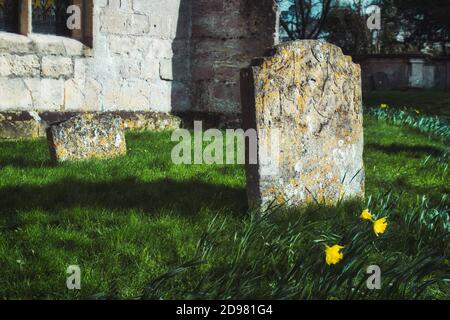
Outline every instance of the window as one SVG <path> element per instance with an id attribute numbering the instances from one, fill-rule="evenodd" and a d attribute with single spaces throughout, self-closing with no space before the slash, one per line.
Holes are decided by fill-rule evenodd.
<path id="1" fill-rule="evenodd" d="M 17 0 L 0 0 L 0 31 L 18 32 L 19 28 L 19 8 Z"/>
<path id="2" fill-rule="evenodd" d="M 78 40 L 92 47 L 92 30 L 93 8 L 93 0 L 0 0 L 0 30 L 11 32 L 18 32 L 25 35 L 31 33 L 53 34 L 70 37 Z M 76 5 L 80 10 L 81 29 L 70 30 L 67 26 L 67 22 L 70 16 L 73 12 L 67 13 L 67 8 L 72 5 Z"/>
<path id="3" fill-rule="evenodd" d="M 67 13 L 67 9 L 71 4 L 71 0 L 33 0 L 32 7 L 32 29 L 34 33 L 54 34 L 59 35 L 70 36 L 71 32 L 67 27 L 66 23 L 69 16 Z"/>

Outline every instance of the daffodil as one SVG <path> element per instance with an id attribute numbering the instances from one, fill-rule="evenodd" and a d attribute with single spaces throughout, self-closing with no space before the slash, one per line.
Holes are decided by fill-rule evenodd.
<path id="1" fill-rule="evenodd" d="M 376 220 L 373 225 L 373 229 L 376 235 L 379 236 L 379 234 L 383 234 L 385 231 L 388 225 L 387 220 L 387 218 L 383 218 Z"/>
<path id="2" fill-rule="evenodd" d="M 367 209 L 363 210 L 360 216 L 361 219 L 366 220 L 373 221 L 372 216 L 372 215 L 369 210 L 370 209 Z"/>
<path id="3" fill-rule="evenodd" d="M 336 264 L 340 262 L 343 258 L 343 254 L 340 251 L 345 247 L 338 245 L 331 246 L 333 247 L 326 246 L 325 252 L 326 254 L 326 263 L 329 265 Z"/>
<path id="4" fill-rule="evenodd" d="M 382 103 L 384 104 L 380 104 L 380 108 L 383 109 L 388 109 L 389 107 L 389 105 Z"/>

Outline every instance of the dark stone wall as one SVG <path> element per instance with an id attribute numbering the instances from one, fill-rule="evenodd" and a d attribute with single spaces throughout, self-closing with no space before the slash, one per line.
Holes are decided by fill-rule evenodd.
<path id="1" fill-rule="evenodd" d="M 239 73 L 242 68 L 248 67 L 253 58 L 263 55 L 264 51 L 274 45 L 277 40 L 277 17 L 275 5 L 273 0 L 194 0 L 192 4 L 191 68 L 192 74 L 192 111 L 206 111 L 216 113 L 240 113 Z"/>
<path id="2" fill-rule="evenodd" d="M 408 88 L 409 80 L 409 72 L 408 59 L 398 58 L 400 59 L 370 59 L 366 60 L 361 63 L 362 81 L 362 86 L 364 90 L 379 90 L 400 89 L 404 89 Z"/>
<path id="3" fill-rule="evenodd" d="M 403 55 L 385 55 L 361 57 L 355 57 L 355 61 L 360 64 L 362 75 L 362 84 L 363 90 L 404 90 L 412 87 L 416 88 L 450 90 L 450 58 L 434 58 L 420 54 L 405 54 Z M 413 69 L 414 63 L 420 70 L 418 74 L 414 74 Z"/>

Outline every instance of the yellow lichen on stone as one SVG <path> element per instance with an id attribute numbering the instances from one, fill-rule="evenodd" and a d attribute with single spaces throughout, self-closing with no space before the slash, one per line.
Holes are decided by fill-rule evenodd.
<path id="1" fill-rule="evenodd" d="M 126 154 L 125 134 L 124 134 L 122 121 L 120 117 L 104 114 L 84 114 L 72 118 L 67 121 L 52 125 L 49 129 L 48 134 L 50 153 L 55 161 L 82 160 L 94 158 L 103 159 L 122 155 Z"/>
<path id="2" fill-rule="evenodd" d="M 281 200 L 294 204 L 301 204 L 317 201 L 330 205 L 343 198 L 358 196 L 364 193 L 364 177 L 362 156 L 363 140 L 361 92 L 360 83 L 360 68 L 352 62 L 351 58 L 345 57 L 340 49 L 333 45 L 311 40 L 307 40 L 282 44 L 273 50 L 273 56 L 267 57 L 252 69 L 255 75 L 255 118 L 253 122 L 258 124 L 259 136 L 259 144 L 271 143 L 260 139 L 269 139 L 269 132 L 276 128 L 281 132 L 280 153 L 273 158 L 278 160 L 279 168 L 272 176 L 262 178 L 257 175 L 250 175 L 246 188 L 251 191 L 248 196 L 260 198 L 249 199 L 250 203 L 266 204 L 274 201 L 278 204 Z M 350 178 L 357 174 L 353 181 L 343 181 L 346 177 Z M 263 129 L 267 134 L 261 135 Z M 257 164 L 260 168 L 265 165 Z"/>

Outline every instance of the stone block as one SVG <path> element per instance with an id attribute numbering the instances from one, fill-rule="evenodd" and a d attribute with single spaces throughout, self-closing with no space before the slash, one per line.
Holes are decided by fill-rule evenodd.
<path id="1" fill-rule="evenodd" d="M 122 110 L 133 111 L 144 110 L 148 110 L 150 105 L 151 89 L 152 88 L 151 84 L 144 80 L 136 79 L 132 79 L 128 80 L 123 80 L 118 83 L 112 80 L 104 84 L 104 92 L 103 107 L 105 111 Z"/>
<path id="2" fill-rule="evenodd" d="M 0 139 L 14 139 L 31 138 L 35 138 L 39 137 L 40 124 L 33 119 L 29 120 L 16 121 L 12 121 L 5 119 L 0 119 Z"/>
<path id="3" fill-rule="evenodd" d="M 4 55 L 0 55 L 0 77 L 6 77 L 10 75 L 11 75 L 11 68 L 9 54 L 2 54 Z"/>
<path id="4" fill-rule="evenodd" d="M 87 77 L 85 81 L 78 81 L 71 79 L 65 81 L 64 90 L 64 106 L 66 111 L 99 111 L 101 107 L 101 91 L 102 89 L 100 84 L 95 80 Z"/>
<path id="5" fill-rule="evenodd" d="M 31 92 L 28 88 L 23 79 L 19 78 L 0 78 L 0 110 L 33 110 L 33 100 Z"/>
<path id="6" fill-rule="evenodd" d="M 26 86 L 30 93 L 32 100 L 32 110 L 44 110 L 51 111 L 60 110 L 64 103 L 64 80 L 60 79 L 52 79 L 28 78 L 23 80 Z"/>
<path id="7" fill-rule="evenodd" d="M 13 54 L 22 54 L 30 52 L 31 46 L 31 41 L 29 37 L 17 34 L 4 32 L 0 32 L 0 52 L 5 52 Z"/>
<path id="8" fill-rule="evenodd" d="M 123 127 L 123 123 L 120 117 L 106 114 L 96 114 L 89 113 L 80 115 L 63 122 L 50 125 L 47 131 L 47 136 L 50 154 L 53 161 L 57 162 L 61 162 L 73 160 L 85 160 L 95 158 L 101 159 L 121 156 L 126 154 L 126 145 Z"/>
<path id="9" fill-rule="evenodd" d="M 100 30 L 105 33 L 116 34 L 127 34 L 127 27 L 129 23 L 130 18 L 130 14 L 125 14 L 115 11 L 111 9 L 105 9 L 100 16 L 101 28 Z"/>
<path id="10" fill-rule="evenodd" d="M 40 74 L 40 65 L 39 58 L 35 55 L 26 55 L 22 56 L 18 55 L 11 55 L 9 60 L 10 64 L 10 70 L 11 74 L 15 77 L 38 77 Z"/>
<path id="11" fill-rule="evenodd" d="M 68 57 L 62 57 L 46 56 L 42 58 L 42 75 L 45 77 L 53 78 L 68 77 L 72 75 L 74 69 L 72 59 Z"/>
<path id="12" fill-rule="evenodd" d="M 149 102 L 148 107 L 155 111 L 164 112 L 170 112 L 172 107 L 172 81 L 157 80 L 150 83 L 149 98 Z"/>
<path id="13" fill-rule="evenodd" d="M 29 36 L 32 41 L 33 48 L 33 52 L 41 54 L 52 55 L 66 55 L 66 48 L 63 41 L 63 37 L 53 35 L 39 34 L 32 34 Z"/>
<path id="14" fill-rule="evenodd" d="M 160 62 L 160 77 L 162 80 L 188 81 L 190 77 L 190 72 L 189 68 L 190 68 L 189 62 L 184 59 L 176 57 L 172 59 L 162 59 Z"/>
<path id="15" fill-rule="evenodd" d="M 101 31 L 107 33 L 113 34 L 130 35 L 143 35 L 153 31 L 150 28 L 149 21 L 149 17 L 145 15 L 124 13 L 117 11 L 108 9 L 110 10 L 105 10 L 101 16 Z"/>

